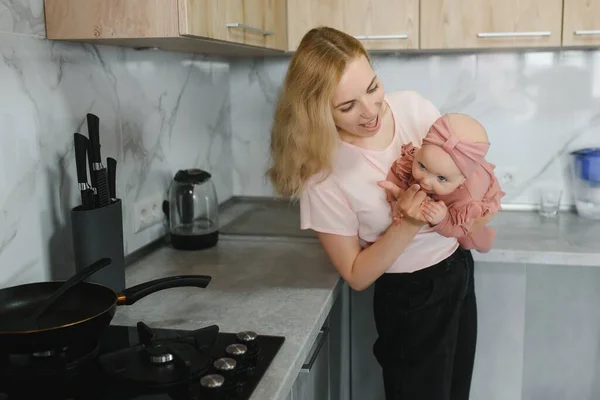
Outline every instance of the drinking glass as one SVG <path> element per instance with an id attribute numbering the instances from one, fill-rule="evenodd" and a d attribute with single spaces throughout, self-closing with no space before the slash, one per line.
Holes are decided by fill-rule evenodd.
<path id="1" fill-rule="evenodd" d="M 542 217 L 552 218 L 557 216 L 560 208 L 562 193 L 563 192 L 561 187 L 549 185 L 545 185 L 539 188 L 540 203 L 539 212 Z"/>

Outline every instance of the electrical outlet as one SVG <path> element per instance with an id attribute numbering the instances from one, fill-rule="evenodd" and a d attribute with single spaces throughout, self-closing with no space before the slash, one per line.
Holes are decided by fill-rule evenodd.
<path id="1" fill-rule="evenodd" d="M 158 194 L 141 199 L 141 200 L 134 204 L 134 233 L 138 233 L 156 224 L 161 223 L 164 217 L 162 209 L 163 197 Z"/>
<path id="2" fill-rule="evenodd" d="M 496 177 L 500 185 L 504 190 L 508 190 L 515 187 L 517 180 L 517 168 L 508 166 L 508 167 L 505 166 L 501 167 L 496 167 L 495 172 Z"/>

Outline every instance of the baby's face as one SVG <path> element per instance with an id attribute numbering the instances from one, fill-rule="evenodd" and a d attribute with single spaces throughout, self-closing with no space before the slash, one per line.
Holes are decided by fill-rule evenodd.
<path id="1" fill-rule="evenodd" d="M 414 178 L 424 191 L 430 194 L 444 195 L 452 193 L 455 190 L 466 180 L 448 153 L 437 146 L 431 145 L 424 145 L 416 152 L 413 164 L 412 173 Z"/>

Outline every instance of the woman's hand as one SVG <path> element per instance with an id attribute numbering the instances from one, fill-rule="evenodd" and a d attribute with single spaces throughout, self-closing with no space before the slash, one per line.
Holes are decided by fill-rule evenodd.
<path id="1" fill-rule="evenodd" d="M 377 184 L 388 191 L 396 200 L 393 212 L 399 212 L 406 221 L 419 226 L 426 224 L 426 221 L 421 208 L 421 204 L 427 199 L 426 193 L 420 190 L 420 186 L 415 184 L 410 187 L 405 191 L 390 181 L 381 181 Z"/>
<path id="2" fill-rule="evenodd" d="M 344 280 L 355 290 L 360 291 L 366 289 L 388 269 L 393 265 L 425 223 L 425 219 L 421 210 L 421 203 L 427 198 L 426 193 L 420 190 L 419 186 L 415 185 L 404 191 L 392 182 L 383 181 L 377 183 L 396 199 L 395 207 L 403 214 L 399 221 L 390 225 L 383 235 L 379 236 L 375 242 L 362 249 L 358 236 L 347 236 L 318 232 L 317 235 L 333 264 Z"/>

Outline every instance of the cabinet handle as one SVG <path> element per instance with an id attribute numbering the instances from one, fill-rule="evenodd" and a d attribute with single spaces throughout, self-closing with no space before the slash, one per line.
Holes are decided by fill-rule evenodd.
<path id="1" fill-rule="evenodd" d="M 600 30 L 577 30 L 573 33 L 576 35 L 600 35 Z"/>
<path id="2" fill-rule="evenodd" d="M 320 331 L 314 344 L 310 354 L 310 359 L 301 367 L 301 372 L 308 373 L 310 372 L 320 352 L 320 351 L 326 340 L 329 332 L 329 327 L 323 327 Z"/>
<path id="3" fill-rule="evenodd" d="M 406 34 L 392 34 L 388 35 L 360 35 L 354 36 L 356 39 L 361 40 L 385 40 L 404 39 L 408 39 L 408 35 Z"/>
<path id="4" fill-rule="evenodd" d="M 257 28 L 247 25 L 239 23 L 233 22 L 235 23 L 226 23 L 226 27 L 231 28 L 239 28 L 248 31 L 264 35 L 265 36 L 273 35 L 275 33 L 274 32 L 261 29 Z"/>
<path id="5" fill-rule="evenodd" d="M 477 38 L 485 38 L 506 37 L 532 37 L 551 36 L 551 31 L 538 31 L 536 32 L 481 32 L 477 34 Z"/>

